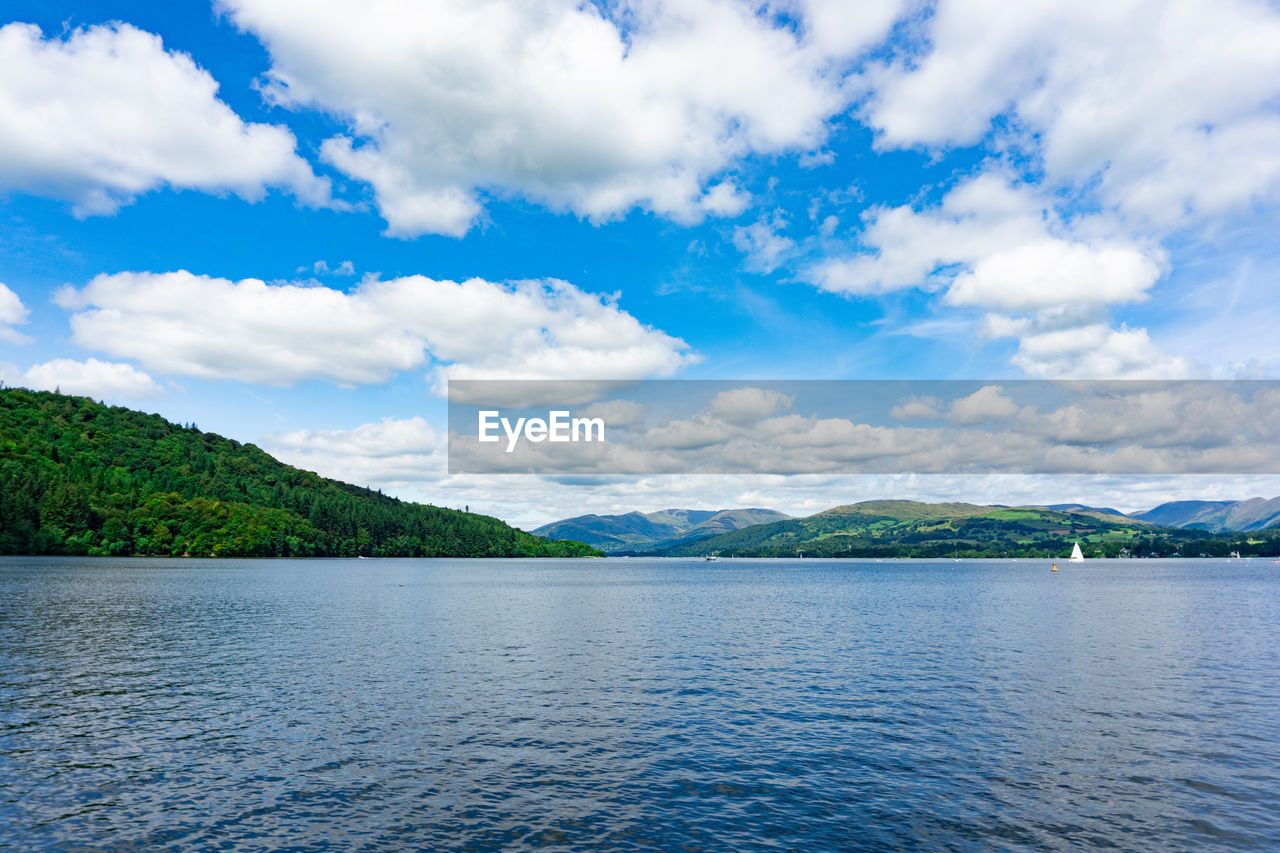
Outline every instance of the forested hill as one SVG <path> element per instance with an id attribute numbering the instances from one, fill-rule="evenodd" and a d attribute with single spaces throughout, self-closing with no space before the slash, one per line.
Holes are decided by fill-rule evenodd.
<path id="1" fill-rule="evenodd" d="M 490 517 L 407 502 L 284 465 L 257 447 L 168 422 L 159 416 L 100 404 L 86 398 L 17 389 L 0 389 L 0 554 L 35 554 L 248 556 L 585 556 L 599 553 L 579 542 L 546 541 Z"/>

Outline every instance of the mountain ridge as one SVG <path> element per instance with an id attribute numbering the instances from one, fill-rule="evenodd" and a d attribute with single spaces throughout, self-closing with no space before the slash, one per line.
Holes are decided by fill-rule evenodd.
<path id="1" fill-rule="evenodd" d="M 1146 511 L 1133 514 L 1130 516 L 1160 524 L 1188 529 L 1198 529 L 1216 533 L 1231 531 L 1247 532 L 1267 529 L 1280 523 L 1280 497 L 1268 499 L 1257 497 L 1244 500 L 1222 501 L 1189 500 L 1168 502 Z"/>
<path id="2" fill-rule="evenodd" d="M 789 518 L 786 514 L 772 510 L 757 508 L 740 508 L 713 510 L 697 510 L 669 508 L 647 513 L 637 511 L 611 515 L 586 514 L 549 523 L 531 531 L 534 535 L 574 538 L 608 553 L 630 553 L 671 547 L 761 523 Z"/>

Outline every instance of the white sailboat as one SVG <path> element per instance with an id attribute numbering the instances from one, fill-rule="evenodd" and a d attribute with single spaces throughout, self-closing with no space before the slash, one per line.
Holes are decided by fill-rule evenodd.
<path id="1" fill-rule="evenodd" d="M 1073 562 L 1083 561 L 1085 559 L 1079 544 L 1078 542 L 1075 542 L 1073 548 L 1071 555 L 1069 559 Z"/>

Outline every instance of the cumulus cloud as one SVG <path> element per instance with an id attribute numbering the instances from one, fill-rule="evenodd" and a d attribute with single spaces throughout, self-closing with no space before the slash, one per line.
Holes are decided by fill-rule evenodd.
<path id="1" fill-rule="evenodd" d="M 980 259 L 952 282 L 945 298 L 952 304 L 991 307 L 1009 311 L 1028 311 L 1072 304 L 1119 304 L 1143 299 L 1160 274 L 1160 267 L 1153 259 L 1131 247 L 1094 247 L 1062 240 L 1046 239 L 992 254 Z"/>
<path id="2" fill-rule="evenodd" d="M 384 281 L 369 277 L 349 292 L 318 286 L 267 283 L 253 279 L 238 281 L 179 273 L 125 273 L 98 276 L 81 289 L 66 288 L 56 296 L 60 305 L 75 312 L 70 320 L 74 339 L 81 346 L 138 362 L 158 372 L 277 385 L 320 379 L 347 386 L 387 381 L 394 373 L 435 362 L 437 379 L 628 378 L 672 374 L 695 359 L 684 342 L 643 324 L 610 299 L 587 293 L 561 281 L 530 281 L 502 284 L 476 279 L 456 283 L 413 276 Z"/>
<path id="3" fill-rule="evenodd" d="M 826 137 L 826 121 L 849 103 L 848 62 L 882 37 L 904 5 L 900 0 L 879 0 L 854 7 L 822 0 L 783 3 L 768 11 L 738 0 L 693 0 L 679 4 L 645 0 L 616 5 L 557 0 L 517 3 L 500 0 L 434 0 L 409 6 L 389 0 L 319 6 L 305 0 L 221 0 L 220 6 L 238 26 L 259 36 L 272 56 L 263 91 L 272 102 L 297 109 L 317 108 L 348 122 L 349 132 L 326 140 L 321 151 L 326 162 L 370 185 L 391 235 L 464 234 L 482 213 L 485 194 L 516 195 L 600 221 L 639 207 L 685 222 L 741 212 L 747 199 L 727 174 L 745 154 L 818 151 Z M 796 26 L 784 25 L 775 12 L 784 10 Z"/>
<path id="4" fill-rule="evenodd" d="M 1205 447 L 1277 437 L 1275 424 L 1280 423 L 1280 389 L 1273 383 L 1257 383 L 1251 394 L 1241 393 L 1250 389 L 1249 383 L 1218 382 L 1144 383 L 1083 382 L 1069 384 L 1077 398 L 1068 404 L 1055 406 L 1034 417 L 1023 418 L 1023 426 L 1052 441 L 1077 444 L 1129 441 L 1139 441 L 1151 447 L 1201 446 Z"/>
<path id="5" fill-rule="evenodd" d="M 831 258 L 809 267 L 805 277 L 824 289 L 854 295 L 869 295 L 916 287 L 945 290 L 946 302 L 1020 312 L 1066 305 L 1107 305 L 1141 300 L 1160 275 L 1163 254 L 1114 238 L 1085 241 L 1048 209 L 1030 187 L 1014 185 L 997 173 L 984 173 L 953 188 L 936 207 L 916 210 L 909 206 L 872 209 L 866 216 L 861 241 L 867 251 L 845 258 Z"/>
<path id="6" fill-rule="evenodd" d="M 30 313 L 16 293 L 0 282 L 0 340 L 16 344 L 28 343 L 31 339 L 15 330 L 13 326 L 25 324 Z"/>
<path id="7" fill-rule="evenodd" d="M 796 247 L 795 241 L 785 236 L 782 232 L 786 225 L 785 219 L 779 211 L 771 217 L 763 217 L 751 225 L 735 227 L 731 238 L 735 247 L 746 255 L 746 268 L 752 272 L 769 273 L 776 269 Z"/>
<path id="8" fill-rule="evenodd" d="M 446 467 L 445 436 L 420 416 L 404 419 L 390 418 L 349 429 L 311 429 L 267 436 L 262 442 L 265 449 L 284 462 L 332 478 L 377 488 L 398 488 L 442 477 Z"/>
<path id="9" fill-rule="evenodd" d="M 594 403 L 575 413 L 576 417 L 591 418 L 602 418 L 610 430 L 617 429 L 636 431 L 643 429 L 646 419 L 647 407 L 638 402 L 630 400 L 610 400 Z"/>
<path id="10" fill-rule="evenodd" d="M 1102 323 L 1028 334 L 1021 338 L 1012 363 L 1031 376 L 1049 378 L 1128 379 L 1176 379 L 1190 376 L 1193 371 L 1191 363 L 1185 358 L 1170 354 L 1151 340 L 1146 329 L 1132 329 L 1122 325 L 1118 330 Z"/>
<path id="11" fill-rule="evenodd" d="M 1130 0 L 1102 5 L 1059 0 L 1011 5 L 988 0 L 940 0 L 926 25 L 920 51 L 884 68 L 864 114 L 884 148 L 923 145 L 936 148 L 973 144 L 991 133 L 998 115 L 1002 143 L 1026 149 L 1042 163 L 1048 182 L 1060 186 L 1095 186 L 1104 202 L 1144 221 L 1170 224 L 1191 215 L 1218 213 L 1263 198 L 1274 198 L 1280 186 L 1280 119 L 1274 108 L 1280 93 L 1280 18 L 1274 6 L 1252 0 Z"/>
<path id="12" fill-rule="evenodd" d="M 68 394 L 86 396 L 102 400 L 132 400 L 152 396 L 161 392 L 161 387 L 147 374 L 130 365 L 103 361 L 93 358 L 82 362 L 64 358 L 60 358 L 32 366 L 22 374 L 21 384 L 36 390 L 59 391 Z"/>
<path id="13" fill-rule="evenodd" d="M 37 26 L 13 22 L 0 29 L 0 178 L 0 191 L 20 191 L 70 201 L 77 215 L 107 214 L 158 186 L 236 194 L 251 201 L 262 197 L 268 187 L 284 188 L 308 204 L 327 204 L 330 187 L 295 153 L 295 137 L 281 126 L 244 122 L 216 96 L 218 83 L 186 54 L 166 51 L 159 37 L 122 23 L 76 30 L 64 38 L 45 38 Z"/>
<path id="14" fill-rule="evenodd" d="M 1112 235 L 1103 219 L 1068 224 L 1029 186 L 1012 184 L 1002 175 L 989 171 L 956 186 L 935 206 L 917 210 L 909 206 L 873 209 L 865 216 L 862 253 L 826 259 L 805 270 L 804 277 L 821 288 L 854 296 L 867 296 L 911 288 L 940 293 L 944 305 L 989 309 L 981 325 L 986 337 L 1020 337 L 1022 344 L 1012 363 L 1032 376 L 1108 378 L 1177 377 L 1189 374 L 1190 362 L 1167 354 L 1143 329 L 1112 329 L 1104 322 L 1107 307 L 1146 300 L 1168 264 L 1163 250 Z"/>
<path id="15" fill-rule="evenodd" d="M 889 414 L 892 418 L 902 420 L 925 419 L 936 419 L 941 417 L 941 412 L 944 407 L 943 401 L 931 395 L 917 395 L 903 400 L 889 409 Z"/>
<path id="16" fill-rule="evenodd" d="M 356 272 L 352 261 L 348 260 L 342 262 L 335 268 L 331 268 L 326 260 L 315 261 L 310 267 L 306 266 L 297 267 L 296 272 L 300 274 L 309 272 L 318 277 L 323 276 L 353 276 Z"/>
<path id="17" fill-rule="evenodd" d="M 709 403 L 708 410 L 714 417 L 732 423 L 739 424 L 755 422 L 790 407 L 793 401 L 792 397 L 777 391 L 752 387 L 743 387 L 717 393 Z"/>
<path id="18" fill-rule="evenodd" d="M 1005 394 L 1000 386 L 990 385 L 982 388 L 970 395 L 953 401 L 947 413 L 947 419 L 953 423 L 964 425 L 973 425 L 995 421 L 1005 420 L 1016 414 L 1019 408 L 1015 402 Z"/>

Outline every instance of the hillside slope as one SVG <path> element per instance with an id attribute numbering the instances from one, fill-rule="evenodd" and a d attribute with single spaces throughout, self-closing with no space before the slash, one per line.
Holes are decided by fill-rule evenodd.
<path id="1" fill-rule="evenodd" d="M 597 553 L 580 542 L 551 542 L 515 529 L 495 518 L 406 502 L 285 465 L 257 447 L 168 422 L 159 416 L 100 404 L 86 398 L 17 389 L 0 389 L 0 554 L 33 554 L 250 556 L 579 556 Z"/>

